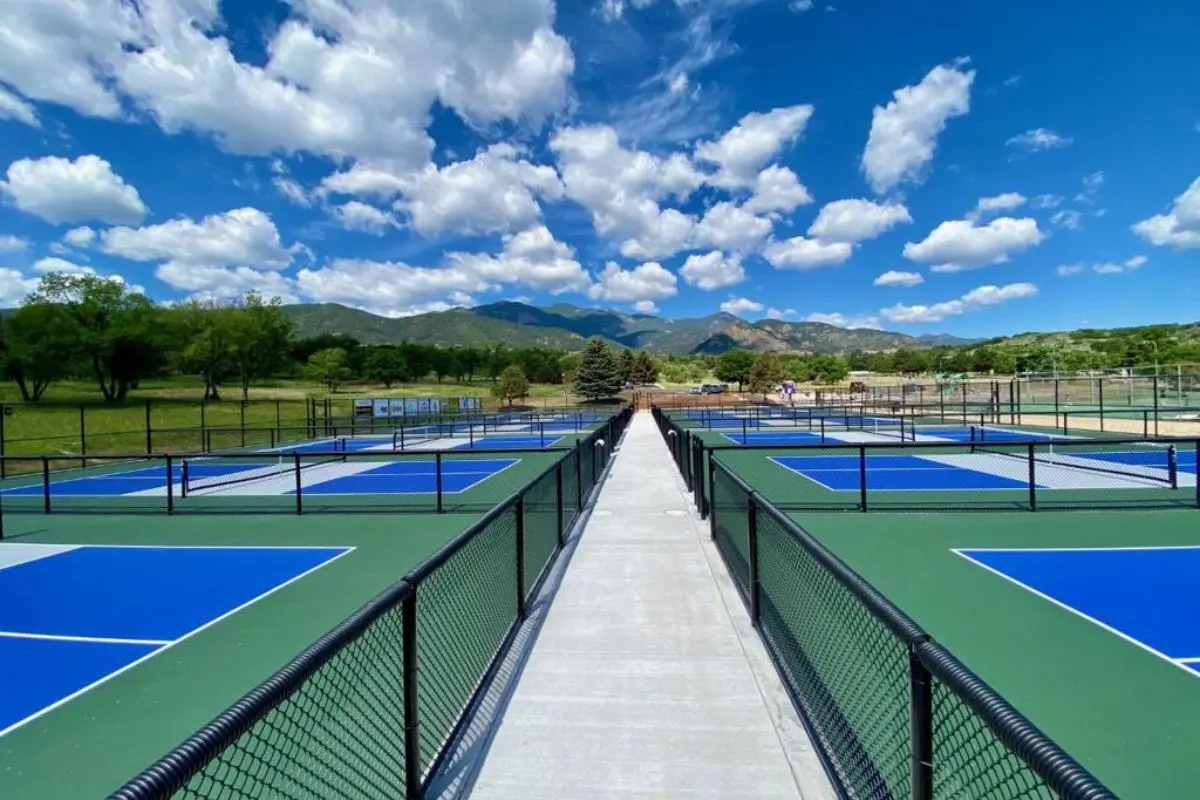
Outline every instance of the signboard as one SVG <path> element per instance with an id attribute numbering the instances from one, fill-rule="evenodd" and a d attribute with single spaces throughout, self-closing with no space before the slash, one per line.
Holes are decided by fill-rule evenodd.
<path id="1" fill-rule="evenodd" d="M 388 403 L 388 409 L 386 413 L 387 417 L 400 417 L 404 415 L 404 399 L 391 399 Z"/>
<path id="2" fill-rule="evenodd" d="M 477 397 L 460 397 L 458 400 L 460 411 L 478 411 L 482 409 L 481 399 Z"/>
<path id="3" fill-rule="evenodd" d="M 358 418 L 370 417 L 374 414 L 377 414 L 374 409 L 374 401 L 367 399 L 355 399 L 353 402 L 353 417 Z"/>

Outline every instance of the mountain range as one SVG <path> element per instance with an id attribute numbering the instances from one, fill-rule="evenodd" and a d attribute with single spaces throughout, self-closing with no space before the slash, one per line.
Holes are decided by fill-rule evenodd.
<path id="1" fill-rule="evenodd" d="M 718 354 L 734 348 L 764 352 L 841 354 L 856 350 L 878 351 L 967 344 L 973 341 L 945 335 L 915 337 L 881 330 L 840 328 L 826 323 L 765 320 L 751 323 L 724 312 L 698 318 L 668 319 L 646 314 L 625 314 L 615 311 L 583 308 L 564 303 L 542 308 L 519 302 L 508 301 L 467 308 L 460 308 L 399 318 L 384 317 L 336 304 L 307 304 L 284 306 L 301 336 L 342 333 L 368 345 L 405 341 L 443 346 L 477 346 L 502 341 L 514 347 L 539 346 L 578 351 L 589 337 L 598 336 L 615 345 L 665 354 Z"/>

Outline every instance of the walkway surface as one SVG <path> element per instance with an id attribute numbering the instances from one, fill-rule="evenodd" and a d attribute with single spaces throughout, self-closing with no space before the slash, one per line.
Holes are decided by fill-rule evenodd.
<path id="1" fill-rule="evenodd" d="M 468 795 L 475 800 L 526 798 L 830 798 L 834 795 L 721 563 L 649 412 L 635 415 L 587 523 L 577 541 L 510 697 L 504 706 Z"/>

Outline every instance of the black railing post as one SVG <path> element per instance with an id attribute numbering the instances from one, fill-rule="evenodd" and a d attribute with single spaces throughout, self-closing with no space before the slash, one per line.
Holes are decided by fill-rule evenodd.
<path id="1" fill-rule="evenodd" d="M 1200 474 L 1195 481 L 1195 493 L 1196 507 L 1200 509 Z M 1194 463 L 1200 464 L 1200 438 L 1195 443 L 1195 459 Z"/>
<path id="2" fill-rule="evenodd" d="M 576 444 L 574 453 L 575 465 L 576 487 L 576 499 L 577 509 L 581 514 L 584 508 L 583 497 L 583 485 L 582 458 L 581 454 L 583 445 L 587 438 Z"/>
<path id="3" fill-rule="evenodd" d="M 43 490 L 44 514 L 50 514 L 52 510 L 49 458 L 44 455 L 41 459 Z"/>
<path id="4" fill-rule="evenodd" d="M 199 421 L 200 447 L 201 451 L 204 452 L 206 447 L 206 401 L 202 400 L 199 407 L 200 417 Z"/>
<path id="5" fill-rule="evenodd" d="M 562 462 L 561 460 L 556 464 L 555 475 L 556 509 L 558 546 L 562 547 L 566 539 L 564 508 L 563 480 L 562 475 Z"/>
<path id="6" fill-rule="evenodd" d="M 868 509 L 867 457 L 867 448 L 864 446 L 859 446 L 859 471 L 860 493 L 860 511 L 865 513 Z"/>
<path id="7" fill-rule="evenodd" d="M 436 498 L 436 512 L 439 514 L 443 513 L 444 507 L 443 470 L 443 459 L 441 450 L 435 453 L 435 476 Z"/>
<path id="8" fill-rule="evenodd" d="M 170 455 L 166 455 L 166 465 L 167 481 L 166 485 L 167 495 L 167 511 L 168 515 L 174 514 L 174 499 L 173 476 L 173 457 Z"/>
<path id="9" fill-rule="evenodd" d="M 715 460 L 710 450 L 708 462 L 708 514 L 710 526 L 710 538 L 715 540 L 716 529 L 715 486 Z"/>
<path id="10" fill-rule="evenodd" d="M 418 625 L 417 604 L 418 586 L 412 586 L 409 593 L 402 602 L 401 612 L 402 620 L 402 648 L 403 670 L 402 684 L 405 726 L 404 733 L 404 757 L 407 800 L 419 800 L 421 796 L 422 772 L 421 768 Z"/>
<path id="11" fill-rule="evenodd" d="M 1028 470 L 1029 498 L 1029 511 L 1037 511 L 1036 484 L 1036 471 L 1035 448 L 1034 443 L 1030 442 L 1027 446 Z"/>
<path id="12" fill-rule="evenodd" d="M 930 800 L 933 796 L 933 704 L 932 677 L 920 660 L 915 650 L 910 647 L 909 657 L 910 673 L 910 756 L 911 760 L 910 775 L 911 779 L 910 796 L 913 800 Z"/>
<path id="13" fill-rule="evenodd" d="M 754 627 L 759 627 L 761 617 L 760 610 L 760 585 L 758 567 L 758 554 L 759 553 L 757 499 L 756 495 L 752 494 L 748 497 L 748 540 L 749 584 L 750 614 Z"/>
<path id="14" fill-rule="evenodd" d="M 525 570 L 524 566 L 525 548 L 525 532 L 524 495 L 522 494 L 517 500 L 514 507 L 516 518 L 516 556 L 517 620 L 526 620 L 525 585 Z"/>
<path id="15" fill-rule="evenodd" d="M 146 446 L 146 454 L 149 455 L 153 453 L 152 431 L 151 410 L 151 400 L 146 398 L 145 405 L 145 424 Z"/>
<path id="16" fill-rule="evenodd" d="M 80 451 L 81 458 L 80 461 L 80 467 L 85 469 L 87 452 L 86 439 L 86 407 L 81 405 L 79 409 Z"/>
<path id="17" fill-rule="evenodd" d="M 297 515 L 302 514 L 302 483 L 299 451 L 293 452 L 293 463 L 296 501 L 296 511 Z"/>
<path id="18" fill-rule="evenodd" d="M 1101 433 L 1105 431 L 1104 387 L 1104 378 L 1099 378 L 1098 383 L 1099 413 L 1099 429 Z M 1129 377 L 1130 383 L 1130 387 L 1132 387 L 1133 376 Z"/>
<path id="19" fill-rule="evenodd" d="M 246 425 L 245 421 L 246 409 L 246 405 L 247 401 L 243 400 L 239 406 L 240 445 L 243 449 L 246 445 Z"/>
<path id="20" fill-rule="evenodd" d="M 6 478 L 7 468 L 5 458 L 5 419 L 9 407 L 0 402 L 0 479 Z"/>

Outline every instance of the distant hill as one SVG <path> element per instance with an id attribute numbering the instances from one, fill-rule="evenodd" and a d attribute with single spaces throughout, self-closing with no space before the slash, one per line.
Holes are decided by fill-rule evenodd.
<path id="1" fill-rule="evenodd" d="M 977 338 L 966 338 L 945 334 L 927 334 L 916 337 L 920 342 L 930 347 L 962 347 L 981 342 L 984 340 Z"/>
<path id="2" fill-rule="evenodd" d="M 336 304 L 304 304 L 284 307 L 303 337 L 337 332 L 370 344 L 405 341 L 446 346 L 478 346 L 501 340 L 512 346 L 545 346 L 571 350 L 580 349 L 588 337 L 599 336 L 615 345 L 661 353 L 718 353 L 737 347 L 759 351 L 802 353 L 845 353 L 854 350 L 877 351 L 928 346 L 919 339 L 902 334 L 864 329 L 845 329 L 822 323 L 765 320 L 752 324 L 725 312 L 698 318 L 668 319 L 646 314 L 626 314 L 608 310 L 583 308 L 563 303 L 543 308 L 517 302 L 500 302 L 467 309 L 456 309 L 401 318 L 386 318 Z"/>

